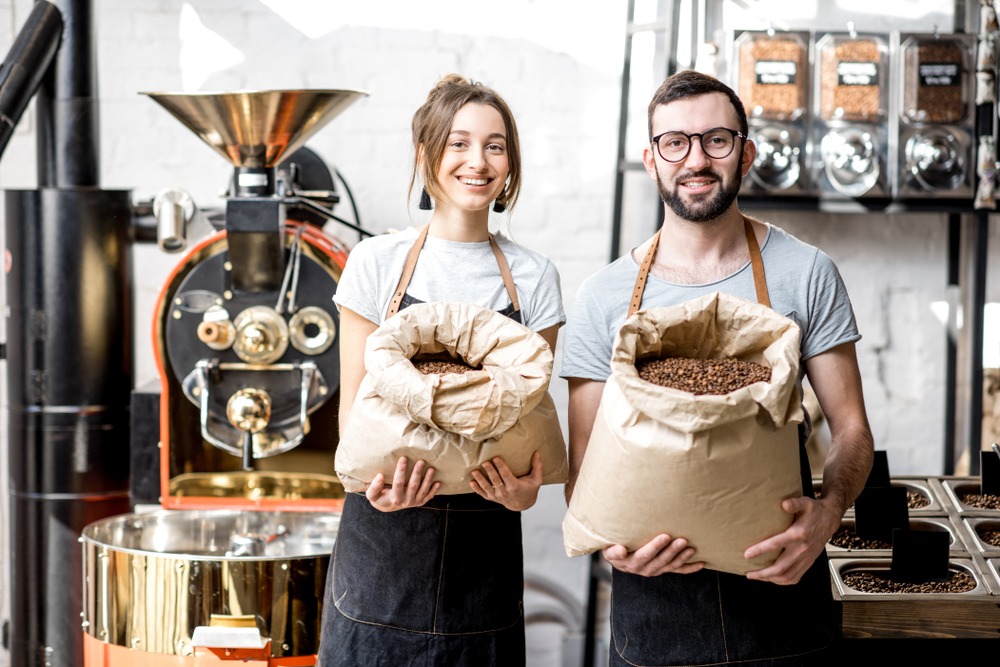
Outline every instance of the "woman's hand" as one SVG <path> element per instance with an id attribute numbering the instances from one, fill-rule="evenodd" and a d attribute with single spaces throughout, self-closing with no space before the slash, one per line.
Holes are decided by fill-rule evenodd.
<path id="1" fill-rule="evenodd" d="M 433 481 L 436 471 L 422 460 L 416 460 L 407 480 L 407 470 L 409 466 L 407 457 L 401 457 L 397 463 L 391 486 L 387 488 L 384 483 L 384 475 L 380 473 L 376 474 L 366 492 L 366 496 L 373 507 L 385 513 L 424 505 L 436 494 L 440 487 L 440 482 Z"/>
<path id="2" fill-rule="evenodd" d="M 543 477 L 541 456 L 537 451 L 532 454 L 530 472 L 523 476 L 516 477 L 502 458 L 497 456 L 482 464 L 481 470 L 473 470 L 471 474 L 473 478 L 470 482 L 471 489 L 483 498 L 496 502 L 513 511 L 522 511 L 531 507 L 536 501 Z"/>

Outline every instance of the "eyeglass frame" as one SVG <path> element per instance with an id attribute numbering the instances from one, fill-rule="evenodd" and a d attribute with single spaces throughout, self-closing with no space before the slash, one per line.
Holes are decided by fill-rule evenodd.
<path id="1" fill-rule="evenodd" d="M 665 161 L 669 163 L 674 164 L 681 162 L 689 156 L 693 143 L 693 138 L 698 137 L 699 144 L 704 154 L 709 158 L 718 160 L 725 159 L 732 155 L 735 149 L 735 139 L 740 138 L 746 141 L 749 137 L 744 133 L 725 127 L 714 127 L 699 133 L 693 133 L 689 134 L 674 130 L 668 130 L 650 138 L 651 145 L 655 147 L 657 154 Z M 732 134 L 734 140 L 733 145 L 729 152 L 725 155 L 720 157 L 714 157 L 707 152 L 702 142 L 704 135 L 720 130 L 724 130 Z M 685 136 L 688 142 L 687 149 L 683 155 L 676 159 L 669 159 L 662 155 L 658 142 L 659 138 L 667 134 L 677 134 Z"/>

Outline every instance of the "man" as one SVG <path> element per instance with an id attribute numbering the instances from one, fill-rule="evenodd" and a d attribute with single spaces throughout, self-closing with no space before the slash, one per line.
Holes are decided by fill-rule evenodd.
<path id="1" fill-rule="evenodd" d="M 695 72 L 682 72 L 669 77 L 656 92 L 648 110 L 650 144 L 643 150 L 643 162 L 664 203 L 664 222 L 658 234 L 585 281 L 576 296 L 566 328 L 561 373 L 569 382 L 570 496 L 583 459 L 607 377 L 614 336 L 625 319 L 640 265 L 652 246 L 652 263 L 641 299 L 641 307 L 668 306 L 719 290 L 757 302 L 746 224 L 759 244 L 772 308 L 797 322 L 802 330 L 801 361 L 831 430 L 830 452 L 824 467 L 821 499 L 814 499 L 803 447 L 803 496 L 783 501 L 782 508 L 794 517 L 790 528 L 746 549 L 748 559 L 777 548 L 782 552 L 772 565 L 742 576 L 704 569 L 697 559 L 697 544 L 690 544 L 681 536 L 660 535 L 631 553 L 620 544 L 602 551 L 612 566 L 611 665 L 825 665 L 836 630 L 825 546 L 866 481 L 873 457 L 873 443 L 864 404 L 854 343 L 860 338 L 844 283 L 830 258 L 772 225 L 744 218 L 737 205 L 737 191 L 756 158 L 743 105 L 731 89 L 714 78 Z M 808 426 L 800 434 L 803 444 Z"/>

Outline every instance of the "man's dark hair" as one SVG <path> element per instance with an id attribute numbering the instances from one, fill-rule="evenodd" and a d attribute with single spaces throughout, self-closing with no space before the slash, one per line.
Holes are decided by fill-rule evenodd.
<path id="1" fill-rule="evenodd" d="M 671 75 L 662 83 L 654 95 L 648 107 L 648 134 L 652 138 L 653 113 L 657 107 L 675 101 L 711 93 L 723 93 L 728 97 L 737 114 L 739 125 L 739 131 L 744 135 L 748 134 L 748 125 L 746 112 L 742 102 L 735 92 L 728 86 L 714 77 L 698 72 L 690 70 L 685 70 Z"/>

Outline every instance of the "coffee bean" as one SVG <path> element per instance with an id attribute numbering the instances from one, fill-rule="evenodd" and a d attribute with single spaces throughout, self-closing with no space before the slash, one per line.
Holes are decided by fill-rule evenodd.
<path id="1" fill-rule="evenodd" d="M 993 546 L 1000 547 L 1000 530 L 992 529 L 977 529 L 977 533 L 982 541 Z"/>
<path id="2" fill-rule="evenodd" d="M 970 506 L 982 509 L 989 509 L 993 510 L 1000 509 L 1000 496 L 990 494 L 960 493 L 958 495 L 961 502 Z"/>
<path id="3" fill-rule="evenodd" d="M 892 545 L 884 540 L 874 539 L 868 539 L 859 537 L 853 529 L 847 526 L 841 526 L 835 533 L 829 542 L 835 546 L 846 549 L 858 550 L 875 549 L 891 549 Z"/>
<path id="4" fill-rule="evenodd" d="M 723 395 L 757 382 L 769 382 L 771 378 L 771 369 L 755 362 L 744 361 L 733 358 L 709 359 L 699 359 L 679 357 L 667 357 L 660 359 L 650 359 L 637 362 L 636 366 L 640 378 L 657 385 L 681 390 L 697 395 L 711 394 L 716 395 Z"/>
<path id="5" fill-rule="evenodd" d="M 823 49 L 820 56 L 821 68 L 820 114 L 826 119 L 865 121 L 877 121 L 882 114 L 881 103 L 882 98 L 880 82 L 882 61 L 880 44 L 872 39 L 858 38 L 837 43 L 835 47 Z"/>
<path id="6" fill-rule="evenodd" d="M 963 83 L 967 76 L 965 65 L 965 51 L 959 43 L 939 39 L 918 41 L 915 48 L 907 48 L 904 60 L 904 88 L 902 113 L 909 121 L 927 123 L 956 123 L 962 120 L 966 114 L 966 101 L 963 95 Z"/>
<path id="7" fill-rule="evenodd" d="M 870 571 L 859 571 L 843 574 L 842 579 L 844 584 L 856 590 L 871 593 L 961 593 L 975 590 L 976 582 L 974 578 L 965 572 L 951 571 L 948 580 L 942 582 L 932 581 L 915 583 L 895 581 L 887 574 L 877 573 Z"/>
<path id="8" fill-rule="evenodd" d="M 808 65 L 808 54 L 806 45 L 799 40 L 781 36 L 754 35 L 752 39 L 743 40 L 739 48 L 739 94 L 750 116 L 783 120 L 794 119 L 804 113 L 807 99 Z"/>
<path id="9" fill-rule="evenodd" d="M 445 374 L 452 373 L 463 374 L 475 369 L 469 365 L 458 361 L 446 361 L 435 359 L 421 359 L 415 358 L 411 360 L 415 367 L 423 374 Z"/>

